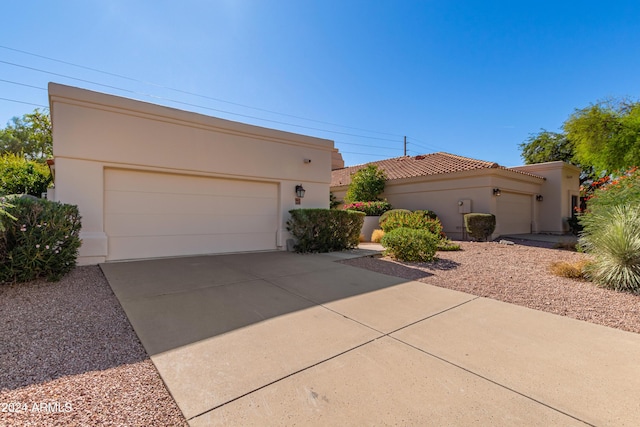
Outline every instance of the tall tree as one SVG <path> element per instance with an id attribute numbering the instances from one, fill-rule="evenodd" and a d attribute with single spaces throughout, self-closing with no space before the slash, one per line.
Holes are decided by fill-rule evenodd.
<path id="1" fill-rule="evenodd" d="M 582 164 L 576 159 L 574 144 L 570 141 L 565 133 L 552 132 L 542 129 L 536 134 L 531 134 L 527 140 L 519 145 L 521 152 L 521 156 L 526 164 L 531 164 L 558 161 L 563 161 L 581 168 L 580 179 L 581 183 L 588 181 L 594 178 L 594 172 L 593 167 Z"/>
<path id="2" fill-rule="evenodd" d="M 569 163 L 575 164 L 574 153 L 573 146 L 564 133 L 553 132 L 542 129 L 536 134 L 531 134 L 527 140 L 519 145 L 522 152 L 521 155 L 526 164 L 530 164 L 557 161 L 563 161 Z"/>
<path id="3" fill-rule="evenodd" d="M 4 129 L 0 129 L 0 154 L 13 153 L 32 160 L 43 160 L 52 156 L 52 130 L 51 121 L 48 112 L 37 109 L 30 113 L 26 114 L 22 117 L 13 117 Z"/>
<path id="4" fill-rule="evenodd" d="M 611 100 L 593 104 L 585 108 L 576 110 L 564 123 L 564 129 L 568 139 L 574 144 L 575 156 L 580 163 L 593 166 L 597 173 L 611 173 L 631 167 L 640 165 L 640 102 L 633 102 L 626 100 Z"/>

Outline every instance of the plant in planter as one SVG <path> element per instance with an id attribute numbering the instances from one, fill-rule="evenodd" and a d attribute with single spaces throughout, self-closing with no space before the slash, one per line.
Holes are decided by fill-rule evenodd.
<path id="1" fill-rule="evenodd" d="M 387 180 L 386 174 L 375 165 L 368 165 L 368 166 L 356 172 L 352 177 L 345 199 L 347 203 L 343 208 L 347 210 L 353 210 L 364 212 L 366 216 L 361 232 L 360 237 L 360 241 L 371 241 L 372 232 L 378 227 L 378 220 L 380 215 L 391 209 L 391 205 L 385 200 L 380 200 L 380 195 L 383 191 Z"/>
<path id="2" fill-rule="evenodd" d="M 365 215 L 370 216 L 380 216 L 391 209 L 391 205 L 386 201 L 379 201 L 357 202 L 345 204 L 344 207 L 345 210 L 353 210 L 365 213 Z"/>
<path id="3" fill-rule="evenodd" d="M 391 209 L 391 205 L 386 201 L 379 201 L 357 202 L 346 204 L 344 207 L 345 210 L 352 210 L 365 213 L 365 217 L 360 235 L 360 240 L 367 242 L 372 241 L 373 232 L 379 227 L 379 217 Z"/>

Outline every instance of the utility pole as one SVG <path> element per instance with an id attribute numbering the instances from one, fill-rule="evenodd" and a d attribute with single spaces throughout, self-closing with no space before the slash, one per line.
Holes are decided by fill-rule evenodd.
<path id="1" fill-rule="evenodd" d="M 407 138 L 408 137 L 404 136 L 404 156 L 407 156 Z"/>

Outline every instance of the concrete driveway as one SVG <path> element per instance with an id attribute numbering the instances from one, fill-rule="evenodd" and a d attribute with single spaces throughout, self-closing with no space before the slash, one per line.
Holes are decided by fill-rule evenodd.
<path id="1" fill-rule="evenodd" d="M 284 252 L 257 253 L 193 257 L 104 264 L 100 265 L 139 337 L 191 426 L 230 425 L 609 425 L 640 426 L 640 335 L 629 333 L 450 290 L 346 266 L 335 261 L 351 254 L 300 255 Z"/>

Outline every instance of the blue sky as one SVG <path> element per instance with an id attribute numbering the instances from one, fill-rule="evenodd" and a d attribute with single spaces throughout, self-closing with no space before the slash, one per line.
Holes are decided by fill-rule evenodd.
<path id="1" fill-rule="evenodd" d="M 409 155 L 443 151 L 511 166 L 521 164 L 519 144 L 541 128 L 557 130 L 572 111 L 604 98 L 627 96 L 637 100 L 640 94 L 640 1 L 505 1 L 245 0 L 128 1 L 68 0 L 64 1 L 5 2 L 0 41 L 0 98 L 47 106 L 46 82 L 53 81 L 225 118 L 334 140 L 348 166 L 403 155 L 403 136 L 408 136 Z M 0 124 L 33 110 L 35 106 L 0 99 Z"/>

